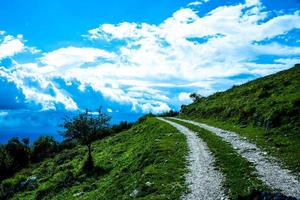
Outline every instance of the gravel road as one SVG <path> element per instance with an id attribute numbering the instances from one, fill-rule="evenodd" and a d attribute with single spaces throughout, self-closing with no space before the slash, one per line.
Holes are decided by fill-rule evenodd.
<path id="1" fill-rule="evenodd" d="M 200 200 L 204 199 L 209 200 L 215 200 L 228 199 L 225 194 L 223 190 L 222 185 L 223 177 L 221 173 L 215 169 L 214 164 L 214 159 L 207 146 L 194 132 L 183 126 L 163 118 L 158 118 L 158 119 L 168 123 L 178 129 L 182 133 L 186 136 L 189 149 L 189 154 L 187 158 L 188 164 L 189 162 L 188 168 L 189 172 L 186 176 L 186 181 L 189 188 L 190 192 L 182 197 L 183 200 Z"/>
<path id="2" fill-rule="evenodd" d="M 234 149 L 242 156 L 255 165 L 255 167 L 262 181 L 264 181 L 267 185 L 276 190 L 280 190 L 283 194 L 298 197 L 300 197 L 300 183 L 298 179 L 288 170 L 283 168 L 281 163 L 274 158 L 268 155 L 259 148 L 254 144 L 247 141 L 247 140 L 236 133 L 224 130 L 200 123 L 194 121 L 177 118 L 172 118 L 174 119 L 192 124 L 200 127 L 214 133 L 220 137 L 225 141 L 231 144 Z"/>

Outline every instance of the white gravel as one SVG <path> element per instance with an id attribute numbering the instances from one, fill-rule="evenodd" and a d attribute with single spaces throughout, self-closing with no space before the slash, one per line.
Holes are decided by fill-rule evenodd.
<path id="1" fill-rule="evenodd" d="M 189 154 L 187 158 L 188 164 L 189 162 L 188 168 L 189 172 L 186 176 L 186 182 L 190 190 L 190 192 L 181 197 L 184 200 L 215 200 L 228 199 L 225 194 L 222 188 L 222 184 L 223 178 L 222 174 L 214 168 L 214 159 L 207 146 L 196 134 L 187 128 L 183 126 L 178 124 L 162 118 L 157 118 L 163 121 L 168 123 L 176 128 L 182 133 L 186 136 L 189 149 Z"/>
<path id="2" fill-rule="evenodd" d="M 236 133 L 224 130 L 217 128 L 201 123 L 196 122 L 189 120 L 174 118 L 174 119 L 193 124 L 200 127 L 205 129 L 214 133 L 220 137 L 225 141 L 231 144 L 236 151 L 242 156 L 255 165 L 257 171 L 262 181 L 264 181 L 267 185 L 276 190 L 280 190 L 283 194 L 298 197 L 300 197 L 300 183 L 296 176 L 295 176 L 288 170 L 283 168 L 281 163 L 273 157 L 269 156 L 254 144 L 247 141 L 247 140 Z"/>

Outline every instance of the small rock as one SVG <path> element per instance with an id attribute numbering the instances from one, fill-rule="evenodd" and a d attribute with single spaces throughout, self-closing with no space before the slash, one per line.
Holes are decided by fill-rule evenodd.
<path id="1" fill-rule="evenodd" d="M 81 182 L 77 181 L 76 180 L 75 185 L 79 185 L 80 183 Z"/>
<path id="2" fill-rule="evenodd" d="M 138 195 L 139 191 L 137 189 L 133 190 L 130 194 L 130 197 L 136 197 Z"/>
<path id="3" fill-rule="evenodd" d="M 151 182 L 146 182 L 146 184 L 145 182 L 146 186 L 150 187 L 152 184 Z"/>
<path id="4" fill-rule="evenodd" d="M 37 179 L 37 177 L 35 176 L 30 177 L 28 180 L 31 181 L 36 181 Z"/>
<path id="5" fill-rule="evenodd" d="M 73 197 L 78 197 L 84 194 L 83 192 L 80 192 L 73 194 Z"/>
<path id="6" fill-rule="evenodd" d="M 35 176 L 33 176 L 28 178 L 24 181 L 20 182 L 20 188 L 23 189 L 25 187 L 29 186 L 29 187 L 33 185 L 37 180 L 37 177 Z"/>
<path id="7" fill-rule="evenodd" d="M 20 187 L 21 189 L 25 187 L 27 185 L 27 181 L 23 181 L 21 182 L 20 183 Z"/>

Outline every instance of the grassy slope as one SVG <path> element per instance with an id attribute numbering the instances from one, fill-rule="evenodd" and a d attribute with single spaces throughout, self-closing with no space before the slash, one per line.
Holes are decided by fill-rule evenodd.
<path id="1" fill-rule="evenodd" d="M 84 192 L 78 199 L 133 199 L 129 196 L 135 189 L 139 191 L 136 199 L 179 199 L 180 195 L 187 190 L 184 183 L 185 165 L 185 157 L 187 153 L 186 141 L 183 135 L 179 134 L 177 130 L 169 125 L 154 118 L 147 118 L 146 121 L 133 127 L 129 130 L 97 142 L 93 143 L 93 153 L 95 160 L 95 164 L 107 170 L 104 175 L 95 175 L 91 177 L 87 177 L 79 173 L 81 167 L 86 154 L 86 148 L 80 147 L 71 150 L 67 150 L 53 158 L 47 160 L 28 169 L 22 171 L 12 178 L 3 182 L 3 184 L 17 184 L 21 181 L 31 176 L 37 176 L 37 182 L 33 188 L 28 188 L 14 195 L 14 199 L 38 199 L 37 196 L 42 196 L 46 199 L 74 199 L 73 195 L 79 192 Z"/>
<path id="2" fill-rule="evenodd" d="M 237 153 L 232 147 L 231 145 L 223 141 L 221 138 L 210 132 L 197 126 L 191 124 L 176 120 L 170 119 L 170 120 L 183 125 L 187 127 L 191 130 L 197 133 L 200 138 L 207 144 L 210 150 L 214 156 L 216 160 L 216 167 L 225 175 L 224 185 L 231 200 L 232 199 L 238 199 L 238 196 L 244 196 L 250 193 L 253 189 L 270 190 L 257 177 L 254 166 L 248 161 Z"/>
<path id="3" fill-rule="evenodd" d="M 299 175 L 300 169 L 300 77 L 300 64 L 288 70 L 272 75 L 252 81 L 243 85 L 234 87 L 224 92 L 220 92 L 184 107 L 181 112 L 180 116 L 186 118 L 202 122 L 218 127 L 230 130 L 235 131 L 248 138 L 270 153 L 284 162 L 288 167 Z"/>

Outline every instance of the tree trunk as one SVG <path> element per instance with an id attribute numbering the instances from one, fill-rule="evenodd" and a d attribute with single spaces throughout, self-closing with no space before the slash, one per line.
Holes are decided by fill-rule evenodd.
<path id="1" fill-rule="evenodd" d="M 92 160 L 92 153 L 91 144 L 89 144 L 88 147 L 88 159 L 91 160 Z"/>
<path id="2" fill-rule="evenodd" d="M 83 166 L 83 170 L 88 173 L 92 173 L 94 168 L 94 165 L 92 155 L 92 151 L 91 144 L 89 144 L 88 146 L 87 144 L 88 151 L 88 155 L 87 159 L 84 164 Z"/>

